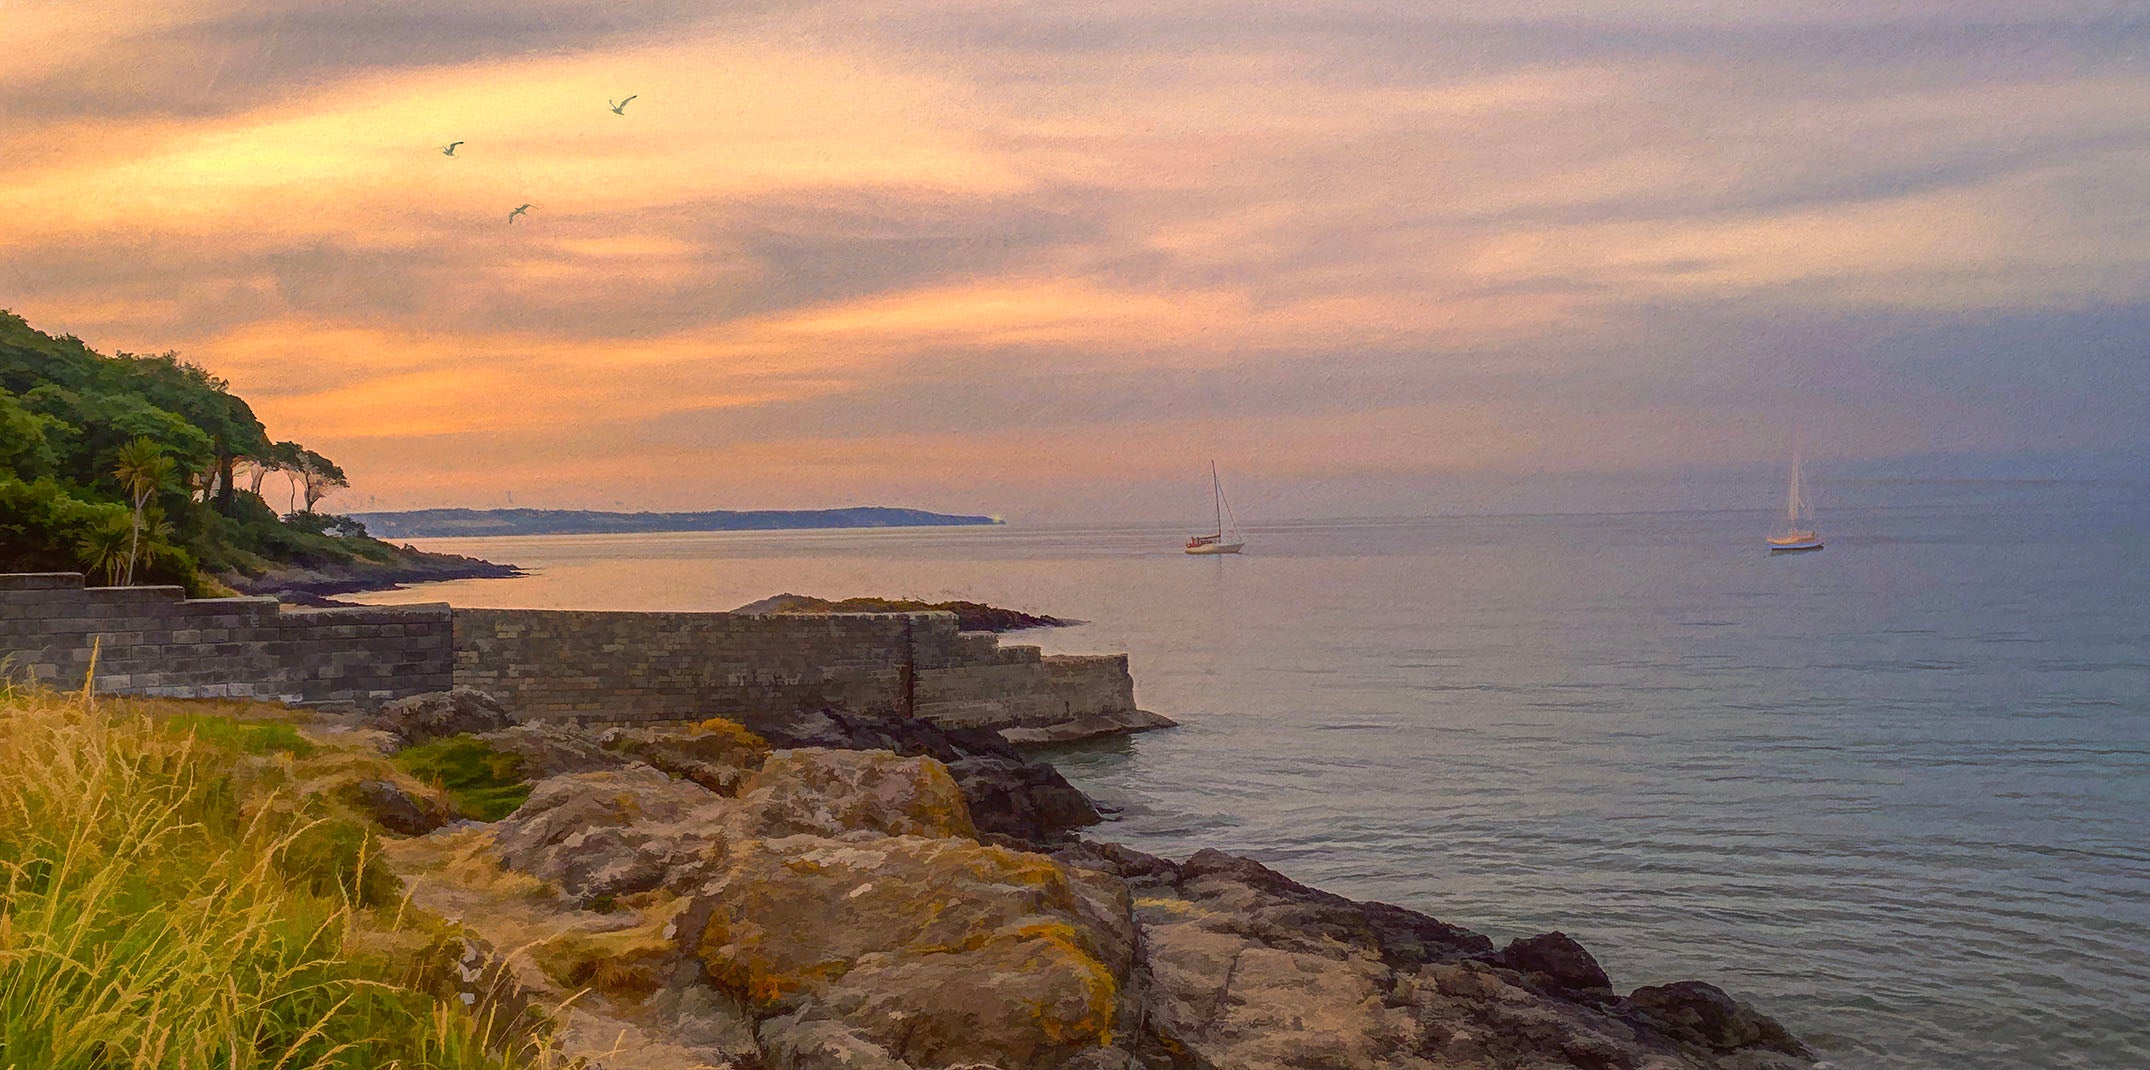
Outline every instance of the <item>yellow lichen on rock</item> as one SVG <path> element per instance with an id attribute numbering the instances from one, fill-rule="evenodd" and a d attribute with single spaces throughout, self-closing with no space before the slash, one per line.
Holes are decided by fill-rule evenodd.
<path id="1" fill-rule="evenodd" d="M 665 968 L 677 956 L 677 942 L 668 934 L 687 902 L 662 895 L 636 916 L 637 923 L 629 927 L 608 930 L 568 929 L 555 934 L 531 947 L 531 957 L 552 980 L 568 988 L 589 988 L 617 998 L 638 1000 L 663 987 Z"/>
<path id="2" fill-rule="evenodd" d="M 838 836 L 852 832 L 869 832 L 885 836 L 976 837 L 977 832 L 959 787 L 942 763 L 927 757 L 900 757 L 890 752 L 811 749 L 778 751 L 740 785 L 739 797 L 767 837 L 795 834 Z"/>
<path id="3" fill-rule="evenodd" d="M 739 760 L 739 764 L 749 767 L 758 766 L 772 751 L 771 745 L 763 738 L 736 721 L 720 717 L 707 719 L 692 726 L 690 730 L 694 735 L 713 737 L 722 741 L 725 749 Z"/>
<path id="4" fill-rule="evenodd" d="M 710 917 L 697 946 L 709 978 L 767 1016 L 801 1008 L 816 1017 L 836 1017 L 876 1043 L 899 1043 L 904 1051 L 959 1062 L 1109 1043 L 1119 1009 L 1118 950 L 1132 940 L 1122 913 L 1086 907 L 1081 886 L 1053 859 L 961 839 L 902 836 L 866 840 L 792 836 L 735 845 L 723 875 L 707 889 Z"/>

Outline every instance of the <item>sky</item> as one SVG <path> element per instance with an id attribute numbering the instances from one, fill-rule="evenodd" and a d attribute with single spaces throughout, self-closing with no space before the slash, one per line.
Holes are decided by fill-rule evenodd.
<path id="1" fill-rule="evenodd" d="M 1780 470 L 1796 434 L 1819 475 L 1882 458 L 2145 453 L 2150 426 L 2150 4 L 2036 0 L 1513 0 L 1509 3 L 931 0 L 910 3 L 604 0 L 0 0 L 0 306 L 107 351 L 178 352 L 228 379 L 271 428 L 341 462 L 354 484 L 327 507 L 528 506 L 671 509 L 900 505 L 1056 521 L 1205 514 L 1211 458 L 1251 516 L 1435 513 L 1481 489 L 1612 485 L 1639 472 Z M 1759 506 L 1782 493 L 1773 476 L 1755 481 Z"/>

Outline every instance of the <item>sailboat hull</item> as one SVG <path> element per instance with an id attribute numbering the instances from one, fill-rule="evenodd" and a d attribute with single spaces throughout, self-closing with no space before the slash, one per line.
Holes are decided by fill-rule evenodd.
<path id="1" fill-rule="evenodd" d="M 1793 542 L 1780 543 L 1775 540 L 1770 541 L 1769 551 L 1772 555 L 1786 553 L 1792 553 L 1818 551 L 1824 549 L 1824 544 L 1820 539 L 1816 539 Z"/>
<path id="2" fill-rule="evenodd" d="M 1204 555 L 1239 554 L 1245 543 L 1211 543 L 1198 546 L 1185 547 L 1184 552 L 1189 555 Z"/>

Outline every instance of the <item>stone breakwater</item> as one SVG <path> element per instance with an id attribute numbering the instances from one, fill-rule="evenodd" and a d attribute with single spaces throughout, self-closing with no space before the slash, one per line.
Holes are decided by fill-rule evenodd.
<path id="1" fill-rule="evenodd" d="M 80 687 L 97 648 L 99 690 L 162 697 L 237 697 L 371 709 L 402 697 L 459 686 L 484 688 L 532 719 L 650 723 L 721 715 L 748 719 L 828 706 L 858 711 L 883 710 L 950 728 L 1002 728 L 1028 743 L 1163 726 L 1171 722 L 1138 710 L 1125 655 L 1045 656 L 1034 646 L 1003 646 L 990 634 L 962 632 L 949 612 L 825 614 L 657 613 L 457 609 L 444 605 L 297 609 L 264 597 L 186 599 L 177 587 L 85 588 L 80 574 L 0 574 L 0 654 L 12 672 L 54 687 Z"/>
<path id="2" fill-rule="evenodd" d="M 1253 861 L 1207 850 L 1177 862 L 1071 836 L 1006 808 L 1034 793 L 981 791 L 957 766 L 975 755 L 959 732 L 929 742 L 908 735 L 921 722 L 807 713 L 771 726 L 765 739 L 726 724 L 595 729 L 557 723 L 506 724 L 506 712 L 468 693 L 394 707 L 381 724 L 400 740 L 471 728 L 538 781 L 521 809 L 489 825 L 435 818 L 386 847 L 416 906 L 455 920 L 502 980 L 481 995 L 505 1008 L 562 1007 L 548 1037 L 555 1053 L 609 1068 L 770 1070 L 1434 1070 L 1448 1068 L 1579 1067 L 1624 1070 L 1791 1070 L 1815 1065 L 1806 1047 L 1774 1021 L 1702 981 L 1619 991 L 1586 950 L 1556 931 L 1496 946 L 1484 936 L 1417 912 L 1308 889 Z"/>

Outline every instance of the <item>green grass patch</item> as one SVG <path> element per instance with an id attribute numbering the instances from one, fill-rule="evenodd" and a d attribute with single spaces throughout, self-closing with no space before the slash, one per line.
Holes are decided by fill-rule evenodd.
<path id="1" fill-rule="evenodd" d="M 498 750 L 471 735 L 458 735 L 405 749 L 394 756 L 393 761 L 406 772 L 424 782 L 441 787 L 459 812 L 481 821 L 497 821 L 518 809 L 531 793 L 532 785 L 523 773 L 520 757 Z"/>
<path id="2" fill-rule="evenodd" d="M 160 720 L 169 732 L 191 735 L 212 748 L 229 753 L 256 755 L 284 752 L 299 758 L 312 757 L 319 749 L 302 737 L 294 724 L 288 722 L 246 720 L 222 715 L 178 714 Z"/>

